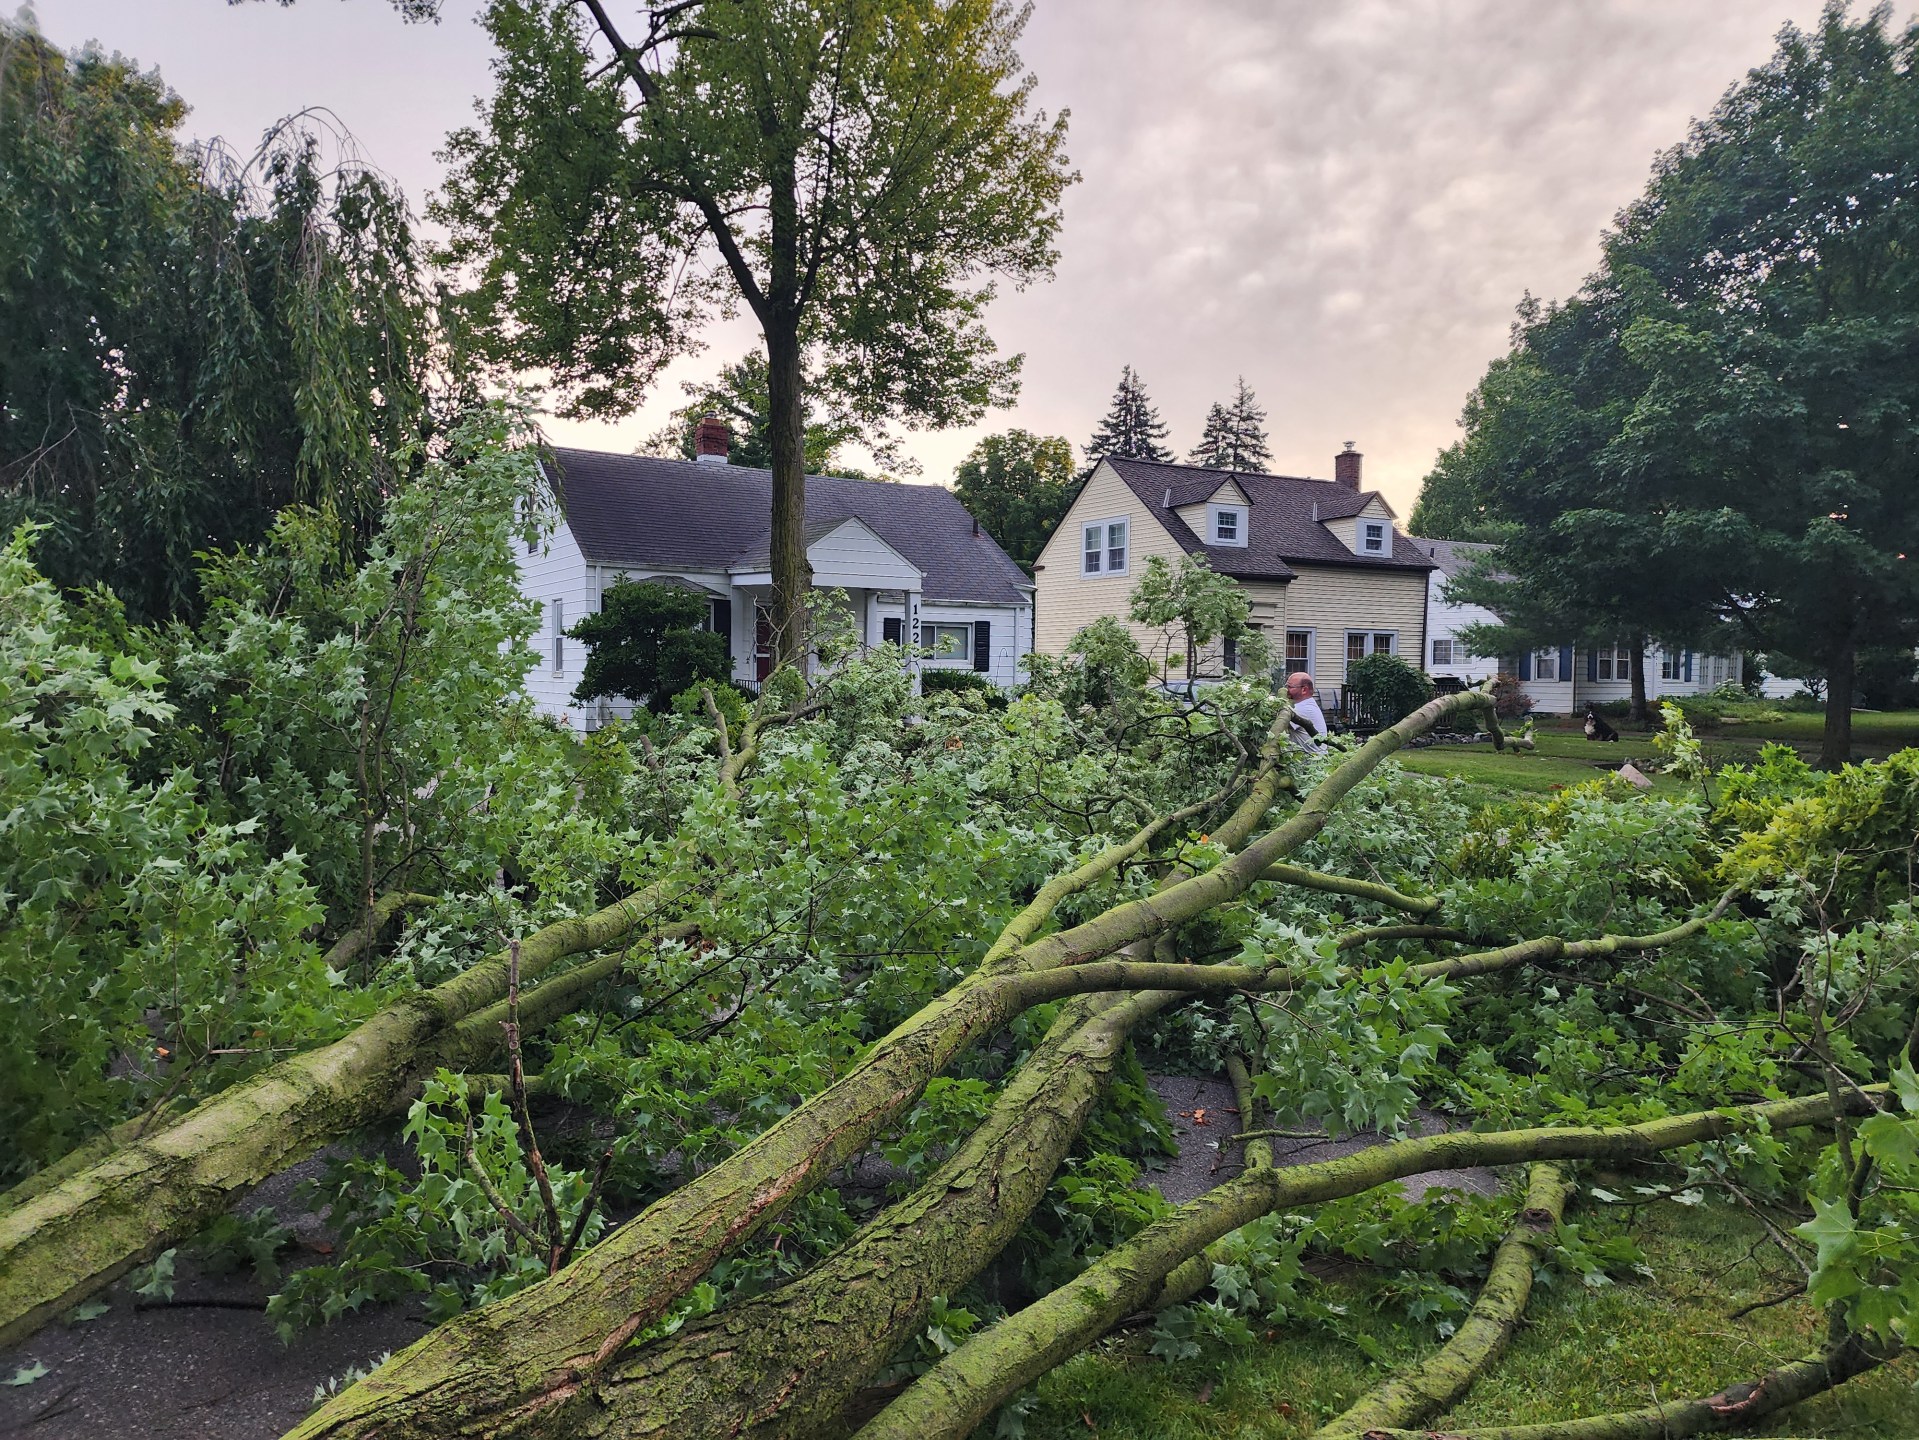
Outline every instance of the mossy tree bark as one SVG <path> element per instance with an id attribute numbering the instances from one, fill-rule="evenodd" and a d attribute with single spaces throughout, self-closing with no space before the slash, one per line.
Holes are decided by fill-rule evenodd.
<path id="1" fill-rule="evenodd" d="M 1495 1252 L 1485 1283 L 1468 1317 L 1442 1349 L 1365 1395 L 1323 1428 L 1328 1436 L 1353 1434 L 1387 1427 L 1417 1425 L 1447 1412 L 1499 1356 L 1519 1323 L 1531 1295 L 1535 1265 L 1544 1257 L 1574 1186 L 1559 1168 L 1546 1162 L 1532 1165 L 1524 1205 L 1512 1228 Z"/>
<path id="2" fill-rule="evenodd" d="M 1090 1344 L 1130 1314 L 1167 1303 L 1166 1280 L 1213 1242 L 1264 1214 L 1353 1195 L 1424 1171 L 1549 1160 L 1646 1160 L 1667 1150 L 1764 1127 L 1774 1131 L 1814 1124 L 1835 1117 L 1833 1101 L 1822 1096 L 1671 1117 L 1631 1127 L 1535 1128 L 1502 1132 L 1457 1132 L 1382 1145 L 1347 1156 L 1286 1169 L 1259 1165 L 1177 1209 L 1090 1266 L 1082 1275 L 971 1339 L 929 1371 L 860 1432 L 860 1440 L 941 1440 L 966 1436 L 1018 1391 Z M 1870 1109 L 1870 1098 L 1857 1093 L 1841 1097 L 1845 1108 Z"/>

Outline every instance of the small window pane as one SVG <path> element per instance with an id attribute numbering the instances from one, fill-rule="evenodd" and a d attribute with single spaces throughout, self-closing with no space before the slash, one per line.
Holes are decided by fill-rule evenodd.
<path id="1" fill-rule="evenodd" d="M 1389 632 L 1382 632 L 1373 634 L 1372 649 L 1374 653 L 1392 653 L 1394 646 L 1394 635 Z"/>
<path id="2" fill-rule="evenodd" d="M 1311 641 L 1310 632 L 1301 630 L 1289 630 L 1286 637 L 1286 658 L 1288 671 L 1310 671 L 1310 651 Z"/>
<path id="3" fill-rule="evenodd" d="M 1220 541 L 1237 541 L 1239 514 L 1232 510 L 1222 510 L 1217 514 L 1216 535 Z"/>
<path id="4" fill-rule="evenodd" d="M 1101 545 L 1101 526 L 1093 525 L 1085 528 L 1083 542 L 1083 572 L 1089 574 L 1098 573 L 1101 569 L 1102 550 Z"/>
<path id="5" fill-rule="evenodd" d="M 1107 569 L 1114 572 L 1126 570 L 1127 561 L 1127 523 L 1122 521 L 1107 525 Z"/>
<path id="6" fill-rule="evenodd" d="M 1367 635 L 1363 632 L 1352 632 L 1347 635 L 1347 660 L 1353 661 L 1363 658 L 1367 652 Z"/>
<path id="7" fill-rule="evenodd" d="M 1452 642 L 1448 640 L 1433 640 L 1432 645 L 1432 665 L 1449 665 L 1453 664 L 1452 651 Z"/>
<path id="8" fill-rule="evenodd" d="M 930 652 L 933 659 L 950 660 L 970 660 L 972 648 L 972 629 L 971 625 L 922 624 L 922 646 Z"/>

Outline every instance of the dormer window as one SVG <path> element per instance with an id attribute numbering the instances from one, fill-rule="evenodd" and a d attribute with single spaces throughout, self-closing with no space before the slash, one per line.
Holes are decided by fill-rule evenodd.
<path id="1" fill-rule="evenodd" d="M 1385 522 L 1375 521 L 1361 521 L 1361 553 L 1381 555 L 1388 553 L 1388 527 Z"/>
<path id="2" fill-rule="evenodd" d="M 1242 547 L 1247 545 L 1247 512 L 1245 506 L 1229 504 L 1212 504 L 1208 506 L 1209 528 L 1209 542 L 1216 545 Z"/>

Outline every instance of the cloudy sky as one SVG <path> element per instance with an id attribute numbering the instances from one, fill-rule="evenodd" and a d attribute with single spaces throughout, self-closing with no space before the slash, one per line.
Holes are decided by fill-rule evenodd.
<path id="1" fill-rule="evenodd" d="M 1327 477 L 1339 443 L 1352 439 L 1366 455 L 1366 479 L 1405 512 L 1485 363 L 1503 350 L 1513 308 L 1524 292 L 1563 297 L 1592 268 L 1602 227 L 1643 186 L 1651 159 L 1749 68 L 1766 60 L 1780 24 L 1816 21 L 1819 0 L 1039 0 L 1023 49 L 1048 109 L 1071 107 L 1071 158 L 1084 179 L 1069 194 L 1057 279 L 998 301 L 990 321 L 1000 345 L 1027 356 L 1021 402 L 972 429 L 909 437 L 927 480 L 944 481 L 980 433 L 1017 425 L 1085 444 L 1125 363 L 1138 368 L 1182 452 L 1196 441 L 1206 407 L 1244 375 L 1268 409 L 1276 470 Z M 221 0 L 35 0 L 40 27 L 63 45 L 92 40 L 157 67 L 193 108 L 187 129 L 249 149 L 276 118 L 305 107 L 329 108 L 417 204 L 442 175 L 434 153 L 490 86 L 479 0 L 447 0 L 441 25 L 406 26 L 384 0 L 302 0 L 292 7 Z M 565 442 L 630 450 L 681 400 L 678 379 L 707 375 L 755 341 L 745 325 L 714 332 L 711 349 L 673 371 L 642 411 L 618 425 L 550 424 Z"/>

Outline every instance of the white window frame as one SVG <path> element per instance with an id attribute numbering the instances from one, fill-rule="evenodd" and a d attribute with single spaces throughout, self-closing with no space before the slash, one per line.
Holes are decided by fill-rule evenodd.
<path id="1" fill-rule="evenodd" d="M 1359 521 L 1358 537 L 1360 553 L 1372 555 L 1390 554 L 1391 542 L 1391 522 L 1369 519 L 1362 517 Z M 1368 531 L 1375 526 L 1379 529 L 1378 544 L 1374 545 Z"/>
<path id="2" fill-rule="evenodd" d="M 1681 656 L 1678 652 L 1672 652 L 1662 647 L 1660 654 L 1660 664 L 1659 677 L 1662 682 L 1679 682 L 1683 673 L 1683 666 Z"/>
<path id="3" fill-rule="evenodd" d="M 1364 630 L 1349 629 L 1346 633 L 1346 646 L 1345 655 L 1347 662 L 1351 663 L 1354 659 L 1378 653 L 1399 654 L 1397 631 L 1388 631 L 1368 629 Z M 1353 656 L 1351 642 L 1354 636 L 1364 637 L 1364 649 L 1359 657 Z M 1378 648 L 1376 642 L 1382 635 L 1388 639 L 1388 647 L 1383 651 Z"/>
<path id="4" fill-rule="evenodd" d="M 1207 521 L 1208 543 L 1220 546 L 1245 548 L 1248 544 L 1248 506 L 1231 503 L 1209 503 L 1207 509 Z M 1227 538 L 1221 535 L 1221 520 L 1229 517 L 1233 520 L 1234 538 Z"/>
<path id="5" fill-rule="evenodd" d="M 564 674 L 564 645 L 565 641 L 564 602 L 560 597 L 551 601 L 550 610 L 552 621 L 552 674 L 558 676 Z"/>
<path id="6" fill-rule="evenodd" d="M 1288 627 L 1282 644 L 1281 663 L 1289 668 L 1287 673 L 1291 673 L 1290 637 L 1295 634 L 1303 634 L 1306 638 L 1306 653 L 1305 662 L 1301 668 L 1310 675 L 1314 672 L 1316 659 L 1316 630 L 1309 627 Z"/>
<path id="7" fill-rule="evenodd" d="M 1081 550 L 1082 578 L 1094 578 L 1104 576 L 1127 576 L 1130 572 L 1130 516 L 1114 516 L 1083 521 L 1081 525 L 1082 539 Z M 1086 547 L 1085 541 L 1097 529 L 1100 542 L 1095 548 Z M 1116 567 L 1111 561 L 1116 550 L 1122 562 Z M 1119 545 L 1113 544 L 1113 533 L 1116 527 L 1119 535 Z M 1096 557 L 1094 565 L 1087 564 L 1089 557 Z"/>
<path id="8" fill-rule="evenodd" d="M 1541 683 L 1557 683 L 1568 678 L 1558 674 L 1560 651 L 1558 647 L 1548 647 L 1534 651 L 1532 657 L 1533 679 Z M 1553 673 L 1547 674 L 1548 668 Z"/>
<path id="9" fill-rule="evenodd" d="M 1451 666 L 1464 663 L 1464 655 L 1458 655 L 1458 642 L 1451 637 L 1437 637 L 1431 640 L 1431 665 L 1436 667 L 1443 666 Z M 1442 657 L 1441 646 L 1446 647 Z"/>
<path id="10" fill-rule="evenodd" d="M 930 620 L 921 618 L 921 648 L 931 652 L 926 663 L 970 666 L 972 662 L 974 629 L 971 622 Z M 961 641 L 956 649 L 943 653 L 938 650 L 938 632 L 943 630 L 959 632 Z"/>

